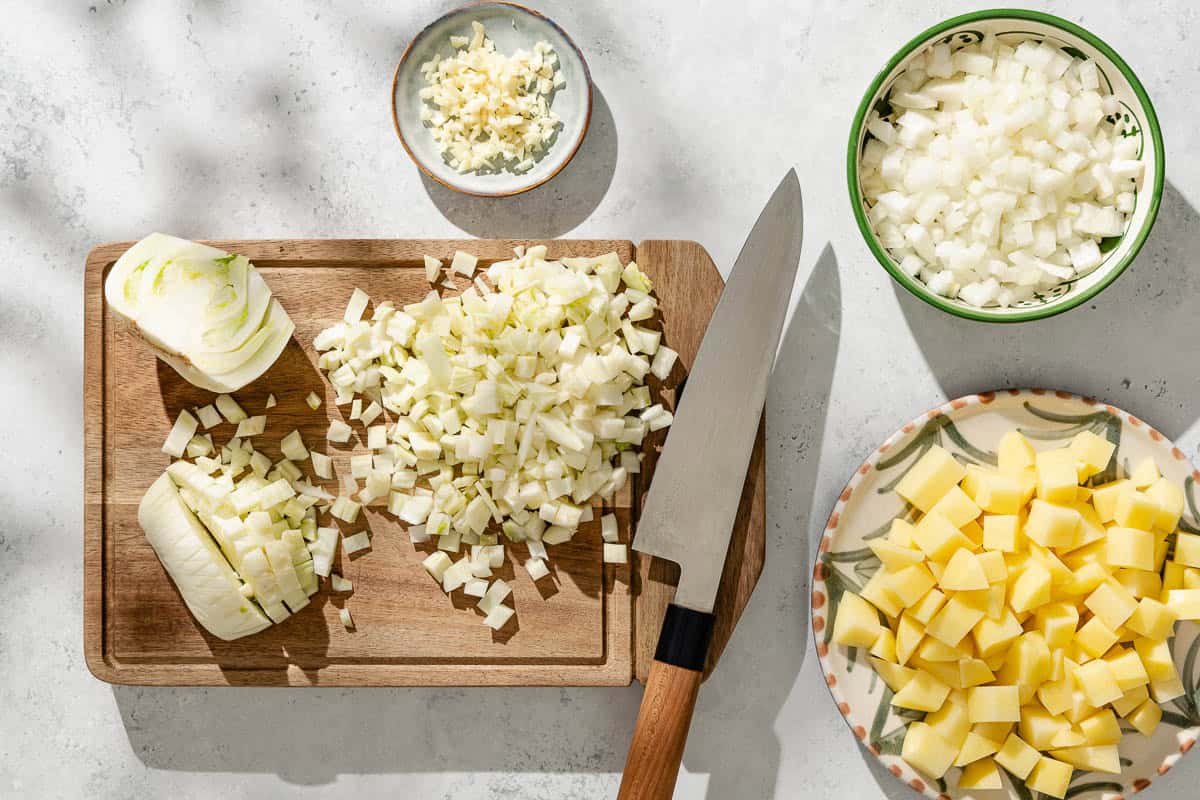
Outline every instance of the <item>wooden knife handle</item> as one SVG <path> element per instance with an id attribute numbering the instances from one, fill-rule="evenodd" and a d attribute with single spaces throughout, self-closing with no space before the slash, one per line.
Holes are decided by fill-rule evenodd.
<path id="1" fill-rule="evenodd" d="M 713 629 L 714 615 L 695 611 L 671 604 L 668 608 L 658 642 L 655 658 L 651 665 L 617 800 L 668 800 L 672 797 L 684 750 Z"/>

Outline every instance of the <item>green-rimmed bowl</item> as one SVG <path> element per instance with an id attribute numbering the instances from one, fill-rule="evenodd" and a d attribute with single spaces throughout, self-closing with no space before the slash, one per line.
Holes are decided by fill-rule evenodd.
<path id="1" fill-rule="evenodd" d="M 859 649 L 836 644 L 830 639 L 837 608 L 845 591 L 859 591 L 881 566 L 868 542 L 887 533 L 894 518 L 913 519 L 913 511 L 892 489 L 911 465 L 935 443 L 964 463 L 995 464 L 998 439 L 1007 431 L 1020 428 L 1038 449 L 1062 447 L 1081 430 L 1089 430 L 1117 445 L 1108 469 L 1091 480 L 1096 484 L 1127 475 L 1142 459 L 1153 457 L 1165 477 L 1183 488 L 1187 505 L 1178 530 L 1199 533 L 1200 475 L 1183 452 L 1150 425 L 1114 406 L 1063 391 L 1013 389 L 967 396 L 934 408 L 895 431 L 852 475 L 828 519 L 814 568 L 810 606 L 813 636 L 824 678 L 837 705 L 856 737 L 891 773 L 923 795 L 936 800 L 1048 800 L 1005 772 L 1003 790 L 981 791 L 959 789 L 960 767 L 935 780 L 915 770 L 900 757 L 908 723 L 925 715 L 891 706 L 892 694 Z M 1163 705 L 1163 720 L 1149 738 L 1127 728 L 1119 749 L 1123 772 L 1115 774 L 1075 770 L 1068 795 L 1075 800 L 1116 800 L 1146 788 L 1195 746 L 1200 734 L 1200 623 L 1183 621 L 1177 623 L 1170 649 L 1186 693 Z"/>
<path id="2" fill-rule="evenodd" d="M 1164 152 L 1160 126 L 1149 96 L 1132 70 L 1116 52 L 1094 34 L 1071 22 L 1045 13 L 1019 9 L 991 9 L 956 16 L 925 31 L 904 45 L 874 78 L 859 105 L 850 132 L 847 167 L 851 203 L 861 233 L 880 264 L 908 291 L 935 307 L 964 318 L 990 322 L 1016 322 L 1046 318 L 1088 301 L 1111 283 L 1130 265 L 1148 236 L 1160 206 L 1164 177 Z M 972 306 L 962 301 L 937 295 L 917 278 L 907 275 L 878 240 L 868 219 L 859 176 L 859 159 L 869 135 L 866 129 L 868 113 L 888 97 L 894 81 L 915 57 L 938 42 L 960 47 L 980 40 L 990 33 L 1008 41 L 1043 40 L 1096 62 L 1101 76 L 1102 89 L 1108 89 L 1122 102 L 1125 132 L 1138 137 L 1141 157 L 1147 165 L 1125 233 L 1102 242 L 1105 261 L 1086 276 L 1060 285 L 1032 299 L 1006 308 Z"/>

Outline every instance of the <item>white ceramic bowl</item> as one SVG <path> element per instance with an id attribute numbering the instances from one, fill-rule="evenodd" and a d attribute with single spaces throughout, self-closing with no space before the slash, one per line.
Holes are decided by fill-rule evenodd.
<path id="1" fill-rule="evenodd" d="M 920 299 L 940 309 L 967 319 L 992 322 L 1017 322 L 1048 317 L 1084 303 L 1108 286 L 1131 264 L 1149 234 L 1159 209 L 1164 181 L 1164 154 L 1160 127 L 1148 94 L 1129 66 L 1109 46 L 1092 33 L 1068 21 L 1042 12 L 1014 9 L 994 9 L 969 13 L 945 21 L 923 32 L 901 48 L 878 73 L 864 95 L 851 128 L 847 157 L 847 170 L 851 204 L 861 232 L 873 255 L 895 280 Z M 981 308 L 933 293 L 923 282 L 903 272 L 877 238 L 866 216 L 867 207 L 859 179 L 859 159 L 869 134 L 866 129 L 868 112 L 873 108 L 890 109 L 885 103 L 894 81 L 916 56 L 938 42 L 960 47 L 978 41 L 990 33 L 1012 43 L 1029 39 L 1044 40 L 1095 62 L 1100 70 L 1102 88 L 1118 97 L 1124 109 L 1122 123 L 1127 134 L 1137 136 L 1146 169 L 1125 234 L 1101 242 L 1106 260 L 1085 277 L 1059 285 L 1035 298 L 1006 308 L 992 307 Z"/>
<path id="2" fill-rule="evenodd" d="M 1184 487 L 1188 505 L 1179 528 L 1196 531 L 1199 475 L 1183 453 L 1156 430 L 1120 409 L 1069 393 L 1040 390 L 1011 390 L 964 397 L 935 408 L 895 432 L 855 472 L 836 504 L 819 547 L 811 598 L 812 631 L 826 683 L 855 736 L 899 779 L 927 797 L 1029 800 L 1039 796 L 1007 775 L 1005 791 L 958 791 L 959 768 L 953 768 L 945 778 L 932 782 L 898 757 L 911 713 L 890 706 L 891 693 L 860 652 L 830 642 L 833 615 L 843 590 L 859 588 L 879 568 L 879 562 L 865 542 L 888 531 L 893 518 L 906 514 L 906 505 L 891 488 L 929 444 L 937 443 L 968 463 L 988 461 L 1000 435 L 1017 426 L 1039 447 L 1058 447 L 1080 430 L 1088 429 L 1117 443 L 1113 473 L 1122 475 L 1147 456 L 1154 456 L 1164 476 Z M 1200 624 L 1179 622 L 1171 648 L 1187 694 L 1165 705 L 1163 721 L 1151 737 L 1128 731 L 1119 745 L 1124 768 L 1120 775 L 1075 771 L 1070 789 L 1072 800 L 1109 800 L 1141 790 L 1166 771 L 1200 738 Z"/>
<path id="3" fill-rule="evenodd" d="M 397 66 L 393 81 L 392 108 L 394 126 L 404 148 L 422 172 L 447 188 L 475 196 L 496 197 L 511 196 L 536 187 L 550 180 L 572 159 L 585 138 L 592 110 L 592 88 L 589 70 L 581 53 L 566 33 L 550 19 L 531 9 L 508 2 L 483 2 L 451 11 L 424 28 L 409 45 Z M 529 171 L 518 174 L 507 171 L 460 173 L 446 162 L 420 116 L 423 102 L 417 94 L 426 83 L 419 67 L 434 57 L 447 58 L 455 52 L 449 41 L 451 35 L 471 35 L 471 21 L 480 21 L 500 52 L 511 53 L 519 49 L 531 50 L 536 42 L 544 40 L 552 46 L 559 59 L 559 69 L 567 83 L 553 94 L 552 108 L 561 118 L 562 124 L 554 141 Z"/>

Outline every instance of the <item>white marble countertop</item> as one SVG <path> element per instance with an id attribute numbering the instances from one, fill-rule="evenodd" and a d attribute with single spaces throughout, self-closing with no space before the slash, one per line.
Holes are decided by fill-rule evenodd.
<path id="1" fill-rule="evenodd" d="M 1195 459 L 1200 441 L 1200 339 L 1195 334 L 1200 303 L 1200 142 L 1195 111 L 1200 75 L 1200 10 L 1187 0 L 1083 0 L 1035 4 L 1088 26 L 1128 58 L 1156 103 L 1167 145 L 1168 181 L 1158 225 L 1132 270 L 1088 306 L 1047 322 L 1006 328 L 959 322 L 902 294 L 872 260 L 851 219 L 842 160 L 851 112 L 872 74 L 899 45 L 926 26 L 980 2 L 767 2 L 541 2 L 586 53 L 598 89 L 593 129 L 576 161 L 549 186 L 503 202 L 462 198 L 421 180 L 394 137 L 387 105 L 392 70 L 409 37 L 456 0 L 154 3 L 79 0 L 6 4 L 0 29 L 0 314 L 0 510 L 0 796 L 26 798 L 249 797 L 593 798 L 613 795 L 642 689 L 175 690 L 110 687 L 89 675 L 81 653 L 81 299 L 84 256 L 95 243 L 162 230 L 193 238 L 547 236 L 698 239 L 726 270 L 771 188 L 790 165 L 797 166 L 808 206 L 802 270 L 817 264 L 799 298 L 768 399 L 768 563 L 754 600 L 700 702 L 677 793 L 680 798 L 911 797 L 852 741 L 823 685 L 806 628 L 811 545 L 849 471 L 897 425 L 945 398 L 991 388 L 1042 384 L 1100 396 L 1154 423 Z M 1200 757 L 1191 756 L 1142 795 L 1150 799 L 1195 796 Z"/>

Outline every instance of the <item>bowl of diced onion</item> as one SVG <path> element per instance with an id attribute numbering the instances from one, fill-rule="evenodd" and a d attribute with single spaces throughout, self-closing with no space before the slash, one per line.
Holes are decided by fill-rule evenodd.
<path id="1" fill-rule="evenodd" d="M 1046 318 L 1084 303 L 1108 286 L 1132 263 L 1154 223 L 1163 192 L 1164 158 L 1161 130 L 1149 96 L 1127 63 L 1101 39 L 1072 22 L 1036 11 L 997 8 L 951 18 L 921 33 L 897 52 L 874 78 L 856 113 L 850 132 L 847 167 L 851 203 L 860 229 L 873 255 L 897 282 L 926 303 L 963 318 L 991 322 L 1016 322 Z"/>

